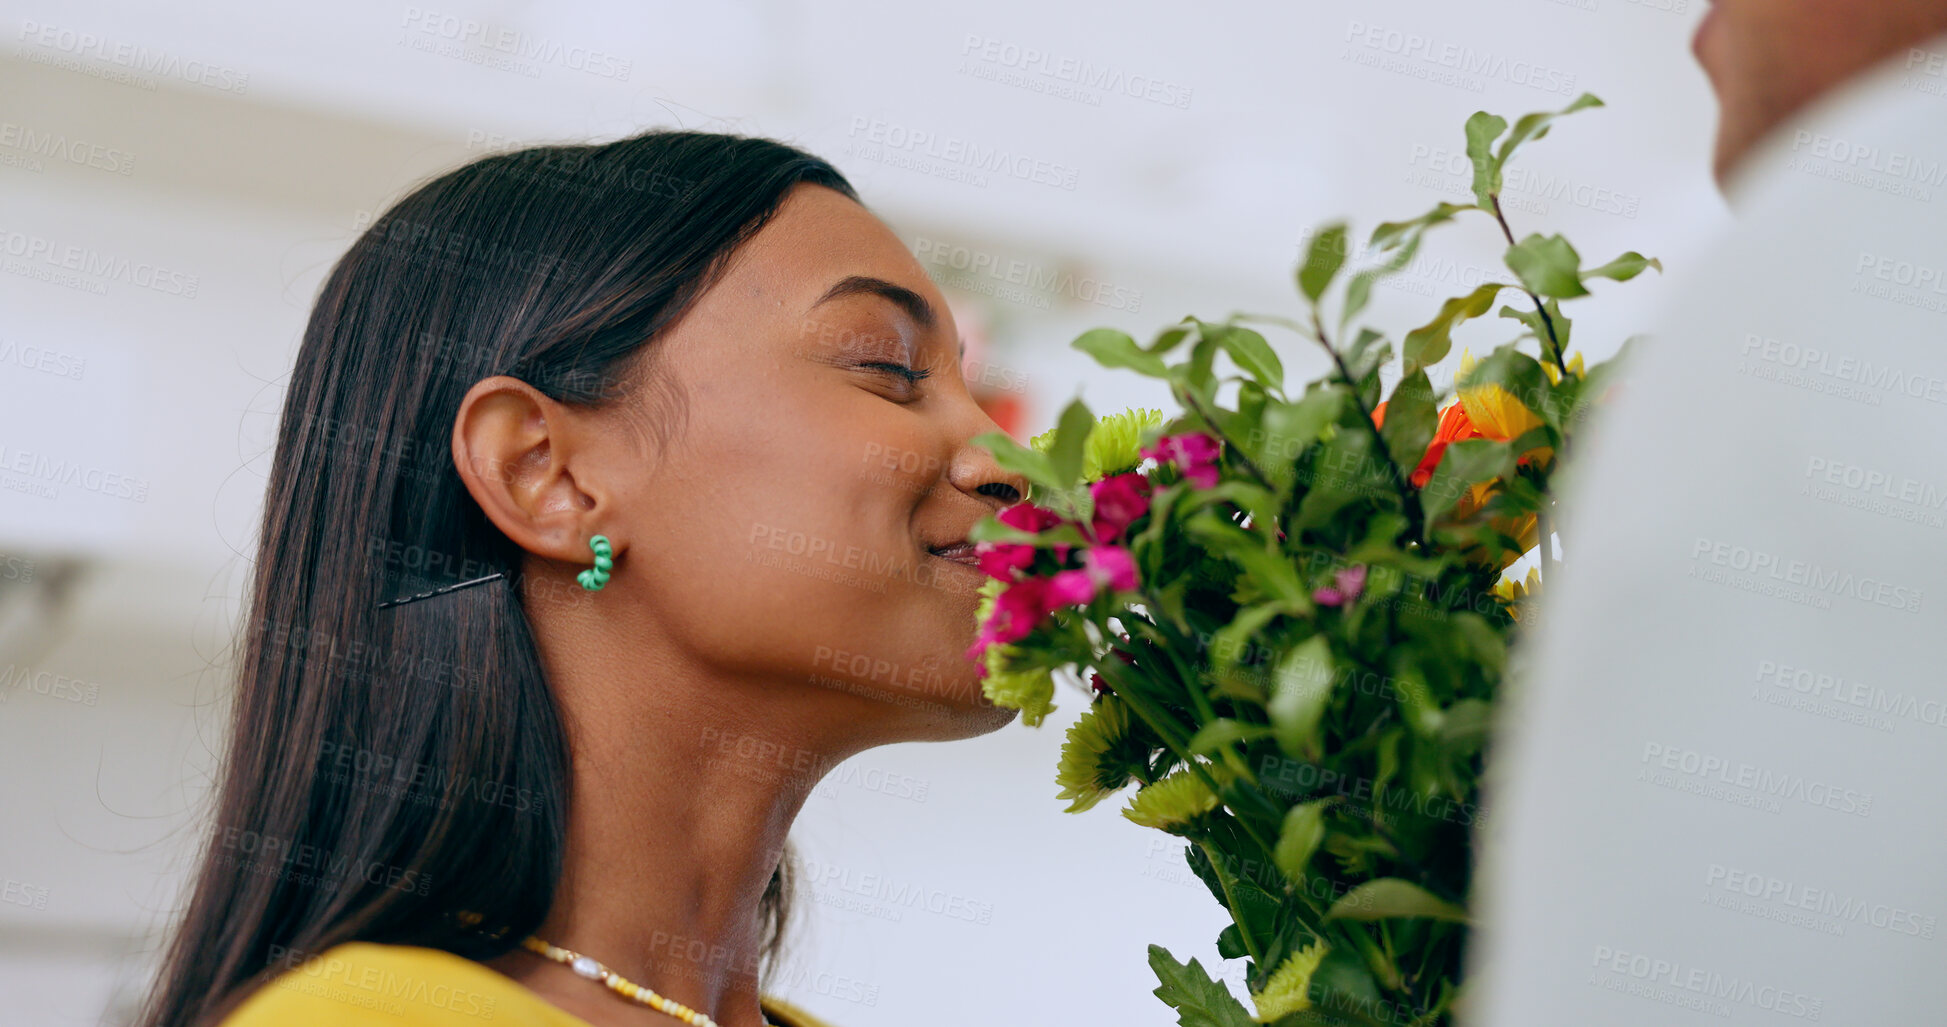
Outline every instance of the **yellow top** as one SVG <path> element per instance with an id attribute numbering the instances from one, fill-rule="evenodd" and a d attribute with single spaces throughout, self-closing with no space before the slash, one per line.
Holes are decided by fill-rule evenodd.
<path id="1" fill-rule="evenodd" d="M 593 1027 L 586 1021 L 556 1007 L 516 981 L 480 963 L 442 950 L 415 946 L 354 942 L 336 945 L 301 965 L 286 970 L 258 989 L 222 1021 L 221 1027 L 481 1027 L 483 1021 L 522 1027 Z M 760 1004 L 769 1019 L 786 1027 L 831 1027 L 776 997 L 762 996 Z"/>

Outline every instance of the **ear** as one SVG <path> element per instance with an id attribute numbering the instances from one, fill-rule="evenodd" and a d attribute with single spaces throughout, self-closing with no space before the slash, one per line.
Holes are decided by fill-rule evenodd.
<path id="1" fill-rule="evenodd" d="M 463 484 L 491 522 L 517 545 L 535 555 L 571 563 L 586 563 L 589 556 L 588 538 L 597 533 L 609 534 L 616 555 L 626 549 L 626 540 L 598 526 L 610 522 L 612 499 L 596 476 L 577 476 L 577 468 L 599 464 L 580 450 L 599 439 L 576 413 L 518 378 L 502 375 L 481 379 L 469 389 L 456 414 L 451 445 L 454 462 Z"/>

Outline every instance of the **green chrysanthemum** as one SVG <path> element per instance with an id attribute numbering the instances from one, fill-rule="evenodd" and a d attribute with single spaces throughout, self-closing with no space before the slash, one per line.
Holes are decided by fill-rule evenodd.
<path id="1" fill-rule="evenodd" d="M 984 580 L 977 590 L 978 600 L 975 615 L 975 624 L 984 625 L 991 616 L 996 606 L 999 594 L 1006 588 L 1008 583 L 997 578 L 988 577 Z"/>
<path id="2" fill-rule="evenodd" d="M 982 679 L 983 694 L 997 705 L 1021 710 L 1022 723 L 1038 727 L 1046 716 L 1056 708 L 1053 703 L 1054 685 L 1051 670 L 1042 666 L 1019 670 L 1007 669 L 1008 660 L 1019 652 L 1015 647 L 1003 644 L 989 646 L 984 655 L 988 672 Z"/>
<path id="3" fill-rule="evenodd" d="M 1084 446 L 1082 475 L 1085 481 L 1094 481 L 1115 474 L 1134 470 L 1141 461 L 1142 434 L 1147 429 L 1158 427 L 1164 422 L 1161 410 L 1132 408 L 1123 412 L 1102 417 L 1097 420 Z M 1030 447 L 1046 454 L 1051 448 L 1057 430 L 1051 429 L 1030 439 Z"/>
<path id="4" fill-rule="evenodd" d="M 1051 671 L 1044 667 L 1019 669 L 1015 665 L 1024 653 L 1020 646 L 998 643 L 987 646 L 981 657 L 985 673 L 982 679 L 982 689 L 985 696 L 997 705 L 1021 710 L 1023 723 L 1038 727 L 1046 715 L 1055 709 L 1052 701 L 1054 688 Z M 994 611 L 998 596 L 1007 586 L 1006 582 L 990 578 L 979 587 L 975 623 L 984 625 Z"/>
<path id="5" fill-rule="evenodd" d="M 1311 1008 L 1311 1003 L 1307 995 L 1312 977 L 1328 949 L 1322 942 L 1315 942 L 1293 954 L 1272 974 L 1262 991 L 1251 993 L 1258 1012 L 1255 1018 L 1260 1023 L 1270 1023 L 1293 1012 Z"/>
<path id="6" fill-rule="evenodd" d="M 1219 799 L 1188 767 L 1184 767 L 1141 789 L 1131 800 L 1123 815 L 1135 823 L 1174 834 L 1186 834 L 1193 822 L 1218 807 Z M 1221 787 L 1235 773 L 1223 764 L 1207 763 L 1202 767 Z"/>
<path id="7" fill-rule="evenodd" d="M 1112 694 L 1102 696 L 1069 727 L 1059 761 L 1056 783 L 1063 788 L 1056 798 L 1074 800 L 1064 811 L 1074 813 L 1087 810 L 1127 785 L 1147 756 L 1131 735 L 1132 719 L 1123 700 Z"/>

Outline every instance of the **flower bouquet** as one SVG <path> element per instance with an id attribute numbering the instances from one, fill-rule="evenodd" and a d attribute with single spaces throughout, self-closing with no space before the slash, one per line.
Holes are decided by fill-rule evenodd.
<path id="1" fill-rule="evenodd" d="M 1316 232 L 1295 278 L 1309 312 L 1302 320 L 1238 315 L 1220 323 L 1186 317 L 1143 345 L 1119 330 L 1093 329 L 1073 343 L 1102 364 L 1167 381 L 1180 414 L 1138 409 L 1098 419 L 1078 400 L 1026 447 L 997 432 L 977 440 L 1031 483 L 1029 494 L 976 529 L 985 584 L 976 646 L 986 694 L 1037 726 L 1052 708 L 1057 672 L 1089 696 L 1089 707 L 1069 729 L 1055 776 L 1069 812 L 1081 812 L 1133 786 L 1123 816 L 1187 840 L 1186 861 L 1232 919 L 1215 941 L 1220 957 L 1245 959 L 1251 1010 L 1199 965 L 1151 944 L 1148 958 L 1182 1026 L 1450 1023 L 1463 993 L 1461 974 L 1484 744 L 1525 599 L 1553 568 L 1551 483 L 1617 361 L 1587 367 L 1570 353 L 1572 323 L 1561 308 L 1599 278 L 1625 282 L 1658 263 L 1633 252 L 1591 269 L 1561 235 L 1515 238 L 1499 204 L 1505 164 L 1522 145 L 1545 136 L 1556 118 L 1601 103 L 1587 94 L 1564 110 L 1507 121 L 1482 111 L 1465 125 L 1475 197 L 1372 232 L 1372 266 L 1350 270 L 1343 223 Z M 1505 239 L 1509 280 L 1485 282 L 1403 336 L 1398 380 L 1387 395 L 1380 379 L 1395 350 L 1383 331 L 1353 326 L 1379 281 L 1409 265 L 1428 230 L 1467 215 L 1492 219 Z M 1487 314 L 1504 292 L 1520 335 L 1477 361 L 1464 353 L 1453 398 L 1443 407 L 1428 370 L 1448 356 L 1455 326 Z M 1253 325 L 1290 331 L 1325 351 L 1329 374 L 1289 390 L 1278 354 Z M 1522 581 L 1504 580 L 1506 568 L 1539 547 L 1538 566 Z"/>

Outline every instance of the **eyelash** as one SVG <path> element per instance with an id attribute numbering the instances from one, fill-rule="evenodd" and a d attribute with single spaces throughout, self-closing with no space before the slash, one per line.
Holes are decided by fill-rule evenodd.
<path id="1" fill-rule="evenodd" d="M 909 383 L 915 383 L 930 376 L 931 370 L 922 370 L 894 362 L 868 362 L 860 366 L 886 371 L 904 378 Z"/>

